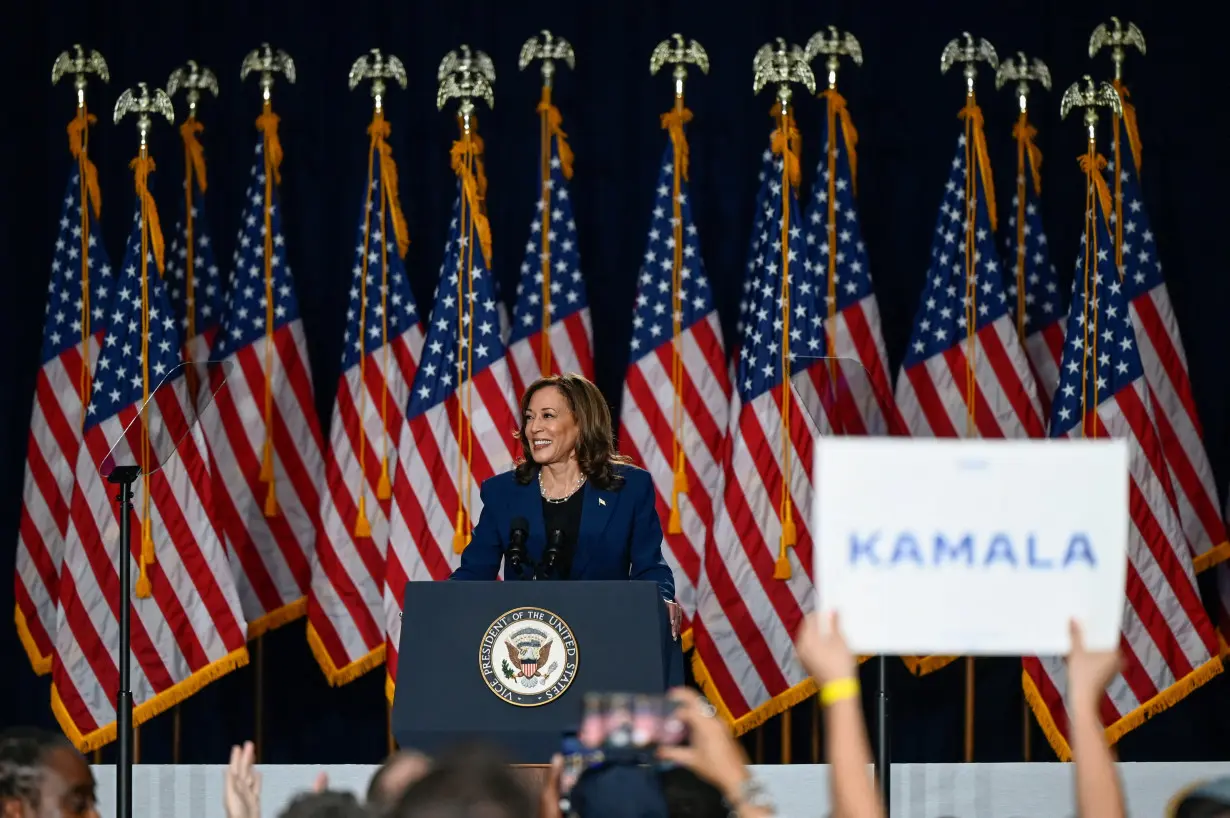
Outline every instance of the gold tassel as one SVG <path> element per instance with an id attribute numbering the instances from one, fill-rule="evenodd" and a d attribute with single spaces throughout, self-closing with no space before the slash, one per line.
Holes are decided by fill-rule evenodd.
<path id="1" fill-rule="evenodd" d="M 264 515 L 269 518 L 276 517 L 279 512 L 274 482 L 271 479 L 268 484 L 267 493 L 264 505 Z"/>
<path id="2" fill-rule="evenodd" d="M 274 478 L 273 445 L 271 435 L 267 435 L 264 443 L 262 457 L 262 464 L 260 474 L 260 480 L 263 482 L 272 482 Z"/>
<path id="3" fill-rule="evenodd" d="M 386 456 L 382 458 L 382 471 L 378 483 L 376 495 L 379 500 L 383 501 L 391 498 L 391 481 L 389 475 L 388 457 Z"/>
<path id="4" fill-rule="evenodd" d="M 682 534 L 681 520 L 678 502 L 678 493 L 672 494 L 672 503 L 669 514 L 668 523 L 668 529 L 667 534 Z"/>
<path id="5" fill-rule="evenodd" d="M 781 552 L 775 563 L 774 574 L 774 579 L 779 580 L 789 580 L 792 576 L 792 568 L 788 557 L 785 553 L 785 547 L 783 544 Z"/>
<path id="6" fill-rule="evenodd" d="M 456 515 L 455 528 L 453 539 L 453 547 L 454 553 L 459 554 L 463 552 L 469 541 L 469 534 L 465 530 L 465 513 L 463 509 L 459 508 Z"/>
<path id="7" fill-rule="evenodd" d="M 787 499 L 785 518 L 783 522 L 782 535 L 782 542 L 787 547 L 794 547 L 797 543 L 797 532 L 795 523 L 793 517 L 793 507 L 791 502 Z"/>
<path id="8" fill-rule="evenodd" d="M 371 527 L 366 513 L 365 496 L 360 495 L 359 500 L 357 518 L 355 523 L 354 534 L 356 537 L 371 538 Z"/>
<path id="9" fill-rule="evenodd" d="M 147 574 L 146 565 L 146 561 L 143 557 L 139 563 L 139 574 L 135 590 L 135 596 L 140 599 L 149 599 L 152 595 L 151 583 Z"/>
<path id="10" fill-rule="evenodd" d="M 143 564 L 147 563 L 151 563 L 155 561 L 155 554 L 154 543 L 152 537 L 152 520 L 147 516 L 143 522 L 142 547 L 141 558 Z"/>

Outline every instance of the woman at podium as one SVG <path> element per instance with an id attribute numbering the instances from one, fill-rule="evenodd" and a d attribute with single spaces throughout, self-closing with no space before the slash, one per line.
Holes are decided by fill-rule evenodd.
<path id="1" fill-rule="evenodd" d="M 470 542 L 450 580 L 495 580 L 503 562 L 505 580 L 648 580 L 656 582 L 670 613 L 672 636 L 678 638 L 682 610 L 674 600 L 673 573 L 662 556 L 662 535 L 652 477 L 615 451 L 611 415 L 598 387 L 577 374 L 543 378 L 530 385 L 521 400 L 521 424 L 518 434 L 523 454 L 514 469 L 485 480 L 480 489 L 482 508 Z"/>

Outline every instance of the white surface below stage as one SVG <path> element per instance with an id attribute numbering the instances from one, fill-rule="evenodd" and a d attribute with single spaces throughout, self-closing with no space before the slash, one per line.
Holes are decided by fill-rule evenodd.
<path id="1" fill-rule="evenodd" d="M 1069 818 L 1074 815 L 1072 766 L 1058 763 L 1006 764 L 899 764 L 892 767 L 892 818 Z M 140 765 L 134 769 L 134 815 L 164 818 L 224 818 L 222 795 L 225 765 Z M 1175 792 L 1198 780 L 1230 775 L 1230 762 L 1124 763 L 1119 765 L 1130 817 L 1159 818 Z M 762 765 L 753 768 L 774 796 L 781 818 L 822 818 L 830 813 L 827 765 Z M 320 770 L 327 772 L 331 789 L 352 791 L 361 798 L 376 767 L 367 765 L 263 765 L 262 818 L 274 818 L 294 794 L 309 788 Z M 100 813 L 104 818 L 115 818 L 115 766 L 94 766 L 98 786 Z"/>

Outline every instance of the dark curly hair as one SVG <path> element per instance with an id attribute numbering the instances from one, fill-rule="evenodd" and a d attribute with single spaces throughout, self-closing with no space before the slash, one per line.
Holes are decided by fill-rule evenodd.
<path id="1" fill-rule="evenodd" d="M 615 446 L 610 410 L 601 392 L 592 382 L 577 374 L 568 374 L 540 378 L 527 388 L 520 402 L 521 420 L 516 437 L 521 441 L 522 454 L 516 464 L 516 480 L 524 486 L 535 479 L 540 467 L 533 460 L 529 441 L 526 432 L 526 413 L 533 395 L 542 388 L 555 387 L 562 394 L 579 427 L 576 455 L 579 467 L 590 483 L 602 490 L 617 490 L 622 487 L 624 480 L 615 467 L 619 465 L 632 463 L 631 459 L 618 453 Z"/>

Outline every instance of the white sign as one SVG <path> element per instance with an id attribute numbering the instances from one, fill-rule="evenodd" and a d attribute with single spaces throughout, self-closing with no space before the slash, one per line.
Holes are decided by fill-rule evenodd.
<path id="1" fill-rule="evenodd" d="M 859 654 L 922 655 L 1064 655 L 1070 650 L 1069 619 L 1080 622 L 1088 649 L 1109 650 L 1118 646 L 1124 604 L 1129 513 L 1128 447 L 1123 440 L 1050 441 L 821 437 L 816 444 L 812 519 L 818 611 L 837 610 L 850 649 Z"/>

